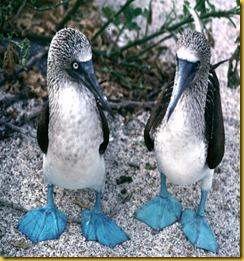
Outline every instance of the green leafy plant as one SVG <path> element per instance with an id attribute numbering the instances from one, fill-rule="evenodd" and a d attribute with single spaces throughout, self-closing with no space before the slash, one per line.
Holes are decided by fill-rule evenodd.
<path id="1" fill-rule="evenodd" d="M 126 29 L 137 32 L 140 30 L 140 26 L 136 22 L 136 18 L 140 16 L 146 18 L 147 29 L 145 35 L 129 41 L 128 43 L 121 47 L 116 46 L 115 42 L 112 49 L 111 47 L 107 53 L 97 53 L 97 55 L 112 61 L 112 64 L 120 65 L 126 68 L 125 78 L 122 73 L 116 74 L 112 74 L 120 84 L 125 84 L 131 86 L 131 89 L 136 88 L 142 90 L 148 89 L 143 80 L 143 76 L 139 84 L 134 84 L 132 79 L 127 76 L 131 73 L 127 71 L 132 68 L 142 75 L 143 74 L 150 74 L 153 70 L 157 70 L 155 63 L 150 63 L 150 57 L 156 52 L 160 53 L 163 49 L 159 45 L 167 39 L 174 37 L 179 32 L 192 25 L 193 20 L 189 12 L 190 3 L 186 0 L 184 1 L 183 10 L 183 15 L 177 16 L 175 9 L 175 3 L 173 0 L 173 8 L 166 16 L 165 22 L 158 31 L 148 34 L 148 27 L 151 23 L 151 0 L 149 6 L 145 9 L 134 7 L 132 5 L 133 0 L 131 0 L 126 2 L 117 13 L 112 7 L 105 6 L 103 10 L 103 14 L 107 18 L 106 27 L 111 23 L 117 28 L 118 28 L 116 42 L 122 34 L 122 31 Z M 215 18 L 226 18 L 235 26 L 232 17 L 240 14 L 240 6 L 238 2 L 236 6 L 228 10 L 220 10 L 212 3 L 208 0 L 196 0 L 195 5 L 195 9 L 198 13 L 204 28 L 208 22 Z M 103 26 L 103 30 L 99 30 L 96 36 L 96 38 L 103 33 L 105 28 Z M 160 38 L 159 40 L 152 42 L 156 37 Z M 165 75 L 159 80 L 161 81 L 165 80 Z M 108 64 L 108 66 L 114 66 L 109 64 Z M 143 63 L 145 66 L 141 67 Z M 160 71 L 158 75 L 160 77 Z M 129 4 L 125 7 L 128 2 Z"/>
<path id="2" fill-rule="evenodd" d="M 26 38 L 23 40 L 19 43 L 18 42 L 18 46 L 20 49 L 21 59 L 21 63 L 23 67 L 26 67 L 27 62 L 29 57 L 30 41 Z"/>
<path id="3" fill-rule="evenodd" d="M 20 51 L 20 59 L 21 63 L 20 65 L 25 68 L 29 58 L 30 43 L 29 39 L 26 38 L 20 41 L 17 41 L 13 40 L 13 36 L 11 34 L 6 37 L 4 37 L 1 33 L 0 35 L 0 42 L 3 43 L 5 41 L 7 45 L 11 43 L 15 45 Z M 1 61 L 2 67 L 3 65 L 3 61 Z"/>
<path id="4" fill-rule="evenodd" d="M 240 62 L 240 38 L 239 36 L 236 40 L 237 45 L 238 44 L 234 52 L 229 61 L 228 71 L 227 76 L 228 74 L 228 84 L 227 82 L 228 87 L 233 88 L 235 88 L 239 86 L 240 84 L 240 77 L 239 73 L 238 66 Z"/>
<path id="5" fill-rule="evenodd" d="M 139 30 L 140 28 L 140 26 L 136 23 L 135 18 L 136 18 L 143 15 L 143 16 L 147 15 L 147 11 L 143 11 L 142 8 L 136 7 L 136 8 L 130 5 L 128 5 L 122 12 L 122 13 L 113 20 L 113 24 L 118 28 L 122 25 L 126 28 L 130 30 Z M 116 11 L 109 6 L 104 6 L 106 7 L 103 7 L 102 11 L 104 15 L 107 19 L 111 19 L 116 13 Z"/>
<path id="6" fill-rule="evenodd" d="M 118 84 L 128 94 L 127 90 L 130 92 L 129 97 L 139 100 L 147 99 L 146 95 L 155 92 L 155 86 L 157 90 L 166 82 L 170 80 L 174 70 L 164 69 L 163 65 L 158 58 L 166 49 L 161 44 L 169 38 L 175 38 L 179 32 L 188 27 L 193 25 L 193 20 L 189 12 L 189 0 L 184 0 L 183 11 L 183 15 L 177 15 L 176 10 L 176 1 L 172 2 L 172 10 L 165 14 L 164 22 L 157 31 L 149 30 L 152 23 L 152 0 L 150 0 L 146 8 L 137 7 L 133 5 L 134 0 L 127 0 L 118 10 L 114 10 L 111 6 L 105 6 L 102 11 L 106 21 L 102 26 L 95 31 L 92 37 L 90 37 L 92 43 L 94 56 L 97 65 L 97 71 L 99 72 L 112 83 Z M 76 0 L 66 13 L 54 30 L 49 35 L 37 34 L 29 34 L 25 36 L 21 36 L 24 41 L 19 43 L 15 43 L 20 50 L 22 67 L 25 67 L 28 59 L 28 48 L 29 44 L 25 39 L 43 41 L 44 45 L 48 45 L 55 31 L 64 27 L 81 5 L 89 5 L 91 2 L 84 0 Z M 236 0 L 236 6 L 227 10 L 219 10 L 211 0 L 195 0 L 195 9 L 199 14 L 201 21 L 204 27 L 210 21 L 216 18 L 226 18 L 234 25 L 233 17 L 240 14 L 240 3 Z M 1 8 L 0 12 L 0 16 L 6 20 L 6 14 L 14 18 L 14 13 L 22 6 L 31 10 L 44 12 L 54 8 L 61 4 L 67 4 L 67 0 L 50 4 L 45 4 L 45 2 L 33 0 L 19 1 L 10 0 L 5 2 L 5 8 Z M 119 41 L 125 30 L 131 32 L 135 37 L 122 46 L 118 45 Z M 229 72 L 229 77 L 237 79 L 236 74 L 237 68 L 235 61 L 239 61 L 239 56 L 235 54 Z M 116 29 L 112 44 L 104 34 L 105 31 L 112 24 Z M 141 25 L 138 21 L 138 17 L 140 22 L 144 19 L 143 23 L 147 26 L 141 30 Z M 173 63 L 170 67 L 174 68 Z"/>

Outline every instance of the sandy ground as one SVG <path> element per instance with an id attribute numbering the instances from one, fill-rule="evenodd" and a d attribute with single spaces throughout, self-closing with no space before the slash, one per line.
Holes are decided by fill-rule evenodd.
<path id="1" fill-rule="evenodd" d="M 91 256 L 136 257 L 176 257 L 180 256 L 195 257 L 213 256 L 228 257 L 240 257 L 240 157 L 239 153 L 240 143 L 240 88 L 233 90 L 226 87 L 226 79 L 227 65 L 224 65 L 216 71 L 220 77 L 222 102 L 226 136 L 226 150 L 224 158 L 221 164 L 216 170 L 213 183 L 213 187 L 207 203 L 206 216 L 217 237 L 221 249 L 217 255 L 193 247 L 187 240 L 182 232 L 180 224 L 177 223 L 159 232 L 155 231 L 133 218 L 134 211 L 145 202 L 157 194 L 159 187 L 159 178 L 154 155 L 146 150 L 143 139 L 143 131 L 149 112 L 140 112 L 127 122 L 118 114 L 112 122 L 110 118 L 111 140 L 106 155 L 107 176 L 103 202 L 104 211 L 116 221 L 129 235 L 131 240 L 111 249 L 94 242 L 85 241 L 81 233 L 79 217 L 81 209 L 93 207 L 94 201 L 94 194 L 91 190 L 74 191 L 57 188 L 56 193 L 56 202 L 58 207 L 68 215 L 69 222 L 65 231 L 58 240 L 42 242 L 34 245 L 15 229 L 26 209 L 44 205 L 46 201 L 46 191 L 43 183 L 42 168 L 42 156 L 35 139 L 22 137 L 18 134 L 0 142 L 0 255 L 11 257 L 52 257 L 56 256 L 63 257 L 87 257 Z M 216 43 L 212 59 L 213 63 L 230 56 L 233 51 L 235 38 L 238 33 L 238 28 L 234 29 L 229 22 L 222 19 L 216 21 L 213 27 Z M 198 183 L 188 186 L 182 187 L 171 184 L 168 185 L 169 191 L 180 200 L 184 208 L 188 207 L 195 208 L 198 204 L 200 193 L 200 188 Z M 32 99 L 27 106 L 20 103 L 15 106 L 20 113 L 28 113 L 38 104 Z M 116 179 L 124 175 L 132 177 L 132 182 L 116 185 Z M 28 125 L 24 127 L 31 133 L 35 134 L 36 128 Z M 126 194 L 120 193 L 126 188 Z M 5 94 L 0 93 L 0 98 Z"/>

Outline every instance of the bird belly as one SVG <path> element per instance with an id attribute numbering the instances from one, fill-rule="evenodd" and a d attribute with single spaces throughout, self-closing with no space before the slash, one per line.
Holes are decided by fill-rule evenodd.
<path id="1" fill-rule="evenodd" d="M 71 189 L 75 189 L 90 188 L 94 189 L 98 191 L 103 191 L 105 175 L 105 164 L 103 156 L 98 154 L 100 153 L 90 152 L 88 157 L 85 155 L 76 155 L 79 157 L 71 158 L 66 159 L 68 160 L 61 159 L 56 157 L 55 153 L 49 153 L 46 155 L 44 155 L 43 166 L 45 179 L 48 184 L 53 184 L 64 188 Z"/>
<path id="2" fill-rule="evenodd" d="M 87 92 L 81 93 L 71 86 L 67 88 L 63 88 L 57 100 L 55 110 L 49 122 L 49 142 L 47 154 L 44 155 L 43 168 L 46 182 L 66 188 L 71 189 L 93 188 L 98 191 L 103 191 L 105 175 L 105 165 L 103 156 L 99 152 L 99 148 L 103 140 L 100 116 L 97 110 L 96 103 L 94 97 Z"/>
<path id="3" fill-rule="evenodd" d="M 206 165 L 206 147 L 204 141 L 198 137 L 193 136 L 191 131 L 173 129 L 167 128 L 160 130 L 156 138 L 155 150 L 157 163 L 159 171 L 164 173 L 171 182 L 175 184 L 182 185 L 186 185 L 191 184 L 201 179 L 208 174 L 208 168 Z"/>

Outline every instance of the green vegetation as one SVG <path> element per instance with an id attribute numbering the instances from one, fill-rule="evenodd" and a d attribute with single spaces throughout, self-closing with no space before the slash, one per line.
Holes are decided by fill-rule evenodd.
<path id="1" fill-rule="evenodd" d="M 98 75 L 107 82 L 107 86 L 113 86 L 117 89 L 119 94 L 129 99 L 142 101 L 148 99 L 148 94 L 153 100 L 163 84 L 171 79 L 174 71 L 174 61 L 166 68 L 162 61 L 158 57 L 164 53 L 165 49 L 161 44 L 168 39 L 174 37 L 186 27 L 192 27 L 192 19 L 189 13 L 189 2 L 184 0 L 183 15 L 177 17 L 175 9 L 176 2 L 174 2 L 173 8 L 166 16 L 165 22 L 162 25 L 156 32 L 151 32 L 150 27 L 152 23 L 152 0 L 146 8 L 135 7 L 133 4 L 134 0 L 128 0 L 121 6 L 119 10 L 115 10 L 108 6 L 103 6 L 102 13 L 106 20 L 103 25 L 99 27 L 97 23 L 93 25 L 94 29 L 91 35 L 89 30 L 88 36 L 92 41 L 94 56 L 96 62 Z M 96 20 L 89 20 L 91 16 L 99 15 L 99 11 L 95 8 L 93 2 L 88 0 L 64 1 L 9 0 L 0 2 L 0 28 L 2 33 L 0 41 L 14 44 L 15 47 L 20 49 L 19 65 L 27 70 L 31 68 L 26 67 L 29 57 L 29 50 L 30 42 L 37 41 L 41 41 L 44 45 L 48 46 L 50 41 L 56 30 L 60 29 L 71 21 L 79 26 L 80 21 L 84 22 L 83 29 L 84 33 L 87 34 L 86 20 L 92 23 Z M 234 26 L 233 17 L 240 14 L 240 3 L 236 0 L 236 6 L 228 10 L 218 10 L 215 5 L 208 0 L 196 0 L 195 7 L 205 28 L 210 20 L 218 18 L 227 18 Z M 54 16 L 53 10 L 58 11 L 62 7 L 65 14 L 56 21 L 51 22 L 55 24 L 46 29 L 44 22 L 40 22 L 39 32 L 31 31 L 32 27 L 22 30 L 18 24 L 18 20 L 27 18 L 20 15 L 28 12 L 31 14 L 30 23 L 43 19 L 44 15 L 50 13 L 50 17 Z M 229 80 L 229 86 L 234 87 L 238 85 L 239 77 L 237 67 L 240 57 L 240 46 L 238 46 L 230 60 L 229 70 L 228 74 Z M 129 32 L 134 34 L 135 38 L 121 47 L 118 43 L 122 36 Z M 109 39 L 105 32 L 109 28 L 113 28 L 113 37 Z M 1 61 L 0 66 L 4 69 L 4 54 L 0 53 Z M 137 18 L 144 20 L 144 28 L 141 28 Z M 13 40 L 15 36 L 21 38 L 20 42 Z M 88 12 L 81 11 L 90 8 Z M 240 43 L 240 37 L 236 40 Z M 86 17 L 84 13 L 89 13 Z M 157 90 L 155 94 L 155 85 Z"/>

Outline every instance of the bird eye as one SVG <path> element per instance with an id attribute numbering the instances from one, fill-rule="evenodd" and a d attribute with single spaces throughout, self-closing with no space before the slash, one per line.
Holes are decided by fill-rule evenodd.
<path id="1" fill-rule="evenodd" d="M 199 70 L 200 66 L 200 61 L 197 61 L 195 64 L 195 70 Z"/>
<path id="2" fill-rule="evenodd" d="M 79 64 L 77 62 L 73 62 L 72 65 L 73 69 L 77 70 L 79 68 Z"/>
<path id="3" fill-rule="evenodd" d="M 176 56 L 176 60 L 177 64 L 179 64 L 179 60 L 178 56 Z"/>

